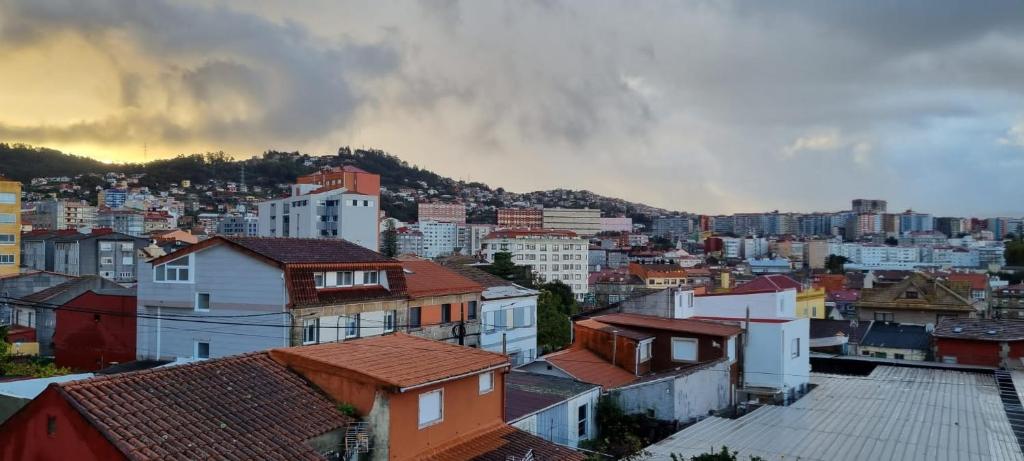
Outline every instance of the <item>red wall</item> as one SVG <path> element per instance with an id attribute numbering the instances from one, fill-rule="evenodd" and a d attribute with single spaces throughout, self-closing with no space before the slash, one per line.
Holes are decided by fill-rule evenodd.
<path id="1" fill-rule="evenodd" d="M 57 365 L 84 371 L 95 371 L 106 367 L 111 364 L 131 361 L 136 359 L 136 297 L 132 296 L 102 295 L 89 291 L 64 304 L 63 308 L 56 310 L 56 322 L 54 336 L 55 361 Z M 70 309 L 87 310 L 91 312 L 76 312 Z"/>
<path id="2" fill-rule="evenodd" d="M 127 459 L 61 397 L 55 385 L 51 385 L 35 399 L 16 413 L 0 427 L 0 459 L 7 460 L 59 461 L 72 460 L 80 461 L 91 460 L 122 460 Z M 48 420 L 51 416 L 55 418 L 55 430 L 53 434 L 48 434 Z"/>
<path id="3" fill-rule="evenodd" d="M 998 367 L 1001 361 L 1000 356 L 1001 343 L 993 341 L 978 341 L 941 338 L 935 338 L 937 350 L 936 360 L 941 362 L 944 356 L 956 356 L 958 364 Z M 1011 357 L 1020 357 L 1022 346 L 1020 342 L 1011 344 Z M 1017 349 L 1016 356 L 1012 350 Z"/>

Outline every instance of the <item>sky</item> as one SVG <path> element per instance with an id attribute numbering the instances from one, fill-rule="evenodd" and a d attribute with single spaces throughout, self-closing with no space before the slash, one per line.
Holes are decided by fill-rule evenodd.
<path id="1" fill-rule="evenodd" d="M 1018 0 L 977 3 L 957 1 L 615 1 L 497 0 L 239 2 L 94 0 L 0 0 L 0 141 L 30 143 L 117 163 L 220 150 L 243 159 L 270 149 L 329 154 L 344 146 L 379 148 L 441 174 L 520 192 L 556 188 L 584 189 L 670 209 L 704 213 L 841 210 L 855 197 L 888 199 L 891 210 L 914 209 L 944 216 L 1024 215 L 1024 5 Z"/>

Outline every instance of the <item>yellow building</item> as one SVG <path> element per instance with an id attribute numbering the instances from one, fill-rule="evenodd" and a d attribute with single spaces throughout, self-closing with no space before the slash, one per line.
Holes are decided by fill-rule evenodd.
<path id="1" fill-rule="evenodd" d="M 796 309 L 798 317 L 804 317 L 816 319 L 824 319 L 826 315 L 826 305 L 825 307 L 826 296 L 824 288 L 806 288 L 797 292 L 797 300 Z"/>
<path id="2" fill-rule="evenodd" d="M 0 176 L 0 276 L 19 273 L 20 258 L 21 208 L 21 186 L 19 182 L 10 180 Z"/>

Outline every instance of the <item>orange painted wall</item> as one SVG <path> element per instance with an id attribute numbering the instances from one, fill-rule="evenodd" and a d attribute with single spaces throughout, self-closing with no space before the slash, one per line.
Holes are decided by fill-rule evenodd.
<path id="1" fill-rule="evenodd" d="M 435 325 L 441 323 L 441 304 L 430 304 L 426 305 L 420 305 L 421 309 L 421 325 Z M 466 321 L 470 320 L 468 314 L 468 303 L 452 303 L 451 322 L 458 322 L 460 319 L 460 311 Z M 411 306 L 416 306 L 418 301 L 414 300 L 409 302 Z M 479 316 L 479 302 L 477 315 Z"/>
<path id="2" fill-rule="evenodd" d="M 632 373 L 636 372 L 636 364 L 638 341 L 627 337 L 614 335 L 608 332 L 593 329 L 574 323 L 574 333 L 575 343 L 591 351 L 619 367 Z M 650 360 L 639 369 L 641 373 L 649 371 Z M 613 336 L 616 342 L 613 349 Z"/>
<path id="3" fill-rule="evenodd" d="M 375 383 L 368 383 L 365 378 L 358 376 L 348 376 L 339 371 L 331 369 L 322 370 L 315 366 L 309 366 L 300 358 L 276 354 L 275 351 L 271 351 L 271 357 L 280 363 L 284 364 L 307 379 L 321 389 L 336 401 L 351 404 L 356 408 L 361 416 L 366 416 L 372 410 L 378 387 Z"/>
<path id="4" fill-rule="evenodd" d="M 494 375 L 494 388 L 490 393 L 479 395 L 478 375 L 403 393 L 390 395 L 390 460 L 418 459 L 425 452 L 448 447 L 457 439 L 464 437 L 486 427 L 492 427 L 503 422 L 504 404 L 504 370 L 495 370 Z M 420 429 L 418 425 L 418 415 L 419 395 L 443 387 L 444 391 L 443 400 L 443 422 Z"/>

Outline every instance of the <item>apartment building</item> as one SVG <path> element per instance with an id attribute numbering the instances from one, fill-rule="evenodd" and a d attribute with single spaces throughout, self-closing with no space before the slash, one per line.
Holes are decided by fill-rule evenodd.
<path id="1" fill-rule="evenodd" d="M 95 275 L 120 283 L 136 283 L 138 266 L 136 258 L 137 252 L 148 245 L 148 239 L 106 230 L 97 230 L 89 234 L 78 233 L 59 236 L 53 240 L 54 256 L 52 269 L 45 269 L 74 276 Z"/>
<path id="2" fill-rule="evenodd" d="M 408 295 L 408 314 L 405 318 L 405 330 L 415 335 L 441 341 L 447 341 L 475 347 L 479 347 L 480 343 L 481 318 L 480 305 L 485 287 L 476 282 L 434 262 L 417 258 L 409 258 L 403 257 L 401 261 Z M 457 327 L 465 328 L 460 332 L 452 329 Z"/>
<path id="3" fill-rule="evenodd" d="M 601 210 L 593 209 L 544 208 L 543 212 L 543 228 L 551 230 L 564 230 L 573 232 L 582 237 L 587 238 L 594 236 L 601 231 Z"/>
<path id="4" fill-rule="evenodd" d="M 217 224 L 217 235 L 246 236 L 259 236 L 259 217 L 251 215 L 231 215 L 223 217 Z"/>
<path id="5" fill-rule="evenodd" d="M 32 223 L 33 229 L 54 230 L 91 228 L 96 226 L 97 216 L 97 207 L 89 205 L 86 201 L 63 199 L 50 199 L 36 203 L 36 211 Z"/>
<path id="6" fill-rule="evenodd" d="M 932 231 L 934 228 L 934 221 L 932 215 L 924 213 L 918 213 L 911 210 L 907 210 L 899 216 L 900 227 L 899 232 L 902 233 L 911 232 Z"/>
<path id="7" fill-rule="evenodd" d="M 887 201 L 875 199 L 853 199 L 851 203 L 851 208 L 854 213 L 885 213 L 887 210 Z"/>
<path id="8" fill-rule="evenodd" d="M 494 262 L 494 254 L 503 252 L 510 253 L 515 264 L 529 266 L 540 283 L 559 280 L 569 286 L 578 299 L 582 300 L 588 291 L 588 263 L 589 259 L 588 242 L 573 232 L 561 230 L 498 230 L 489 234 L 482 244 L 482 253 L 487 261 Z"/>
<path id="9" fill-rule="evenodd" d="M 16 274 L 19 272 L 20 259 L 21 211 L 21 182 L 9 180 L 0 175 L 0 276 Z"/>
<path id="10" fill-rule="evenodd" d="M 418 204 L 418 212 L 417 216 L 419 221 L 432 221 L 448 223 L 456 223 L 465 224 L 466 220 L 466 208 L 465 204 L 459 203 L 434 203 L 422 202 Z"/>
<path id="11" fill-rule="evenodd" d="M 346 166 L 325 168 L 320 171 L 296 178 L 296 184 L 316 185 L 325 190 L 345 189 L 353 193 L 374 196 L 379 196 L 380 190 L 380 176 L 350 165 Z"/>
<path id="12" fill-rule="evenodd" d="M 457 226 L 457 237 L 456 248 L 459 249 L 461 254 L 466 255 L 475 255 L 480 253 L 483 240 L 490 233 L 495 230 L 496 226 L 491 224 L 461 224 Z"/>
<path id="13" fill-rule="evenodd" d="M 428 258 L 435 258 L 443 256 L 448 256 L 454 253 L 458 243 L 458 228 L 456 223 L 452 222 L 445 222 L 429 220 L 422 220 L 414 226 L 423 235 L 422 244 L 422 252 L 416 254 Z"/>
<path id="14" fill-rule="evenodd" d="M 258 232 L 261 237 L 279 237 L 343 239 L 372 250 L 379 248 L 378 219 L 379 203 L 378 196 L 350 192 L 345 188 L 303 183 L 292 185 L 290 197 L 265 201 L 258 204 Z"/>
<path id="15" fill-rule="evenodd" d="M 659 216 L 654 218 L 652 222 L 652 235 L 669 239 L 674 242 L 689 237 L 693 231 L 691 218 L 687 215 L 674 215 L 672 216 Z"/>
<path id="16" fill-rule="evenodd" d="M 110 188 L 102 190 L 98 193 L 98 204 L 100 207 L 113 208 L 122 208 L 128 198 L 128 190 L 124 188 Z"/>
<path id="17" fill-rule="evenodd" d="M 543 228 L 543 210 L 539 208 L 501 208 L 497 210 L 497 228 Z"/>
<path id="18" fill-rule="evenodd" d="M 141 236 L 145 234 L 145 214 L 139 211 L 124 209 L 101 209 L 98 213 L 96 221 L 97 227 L 110 229 L 116 232 L 133 236 Z"/>

